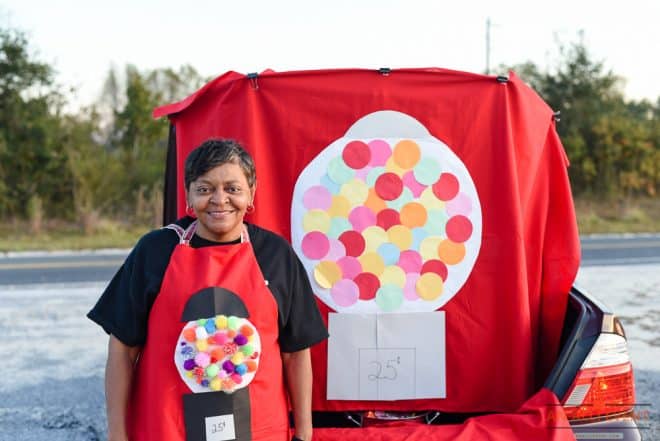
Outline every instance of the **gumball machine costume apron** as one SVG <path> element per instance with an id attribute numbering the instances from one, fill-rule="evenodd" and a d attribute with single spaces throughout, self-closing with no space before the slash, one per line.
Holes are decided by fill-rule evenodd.
<path id="1" fill-rule="evenodd" d="M 282 366 L 278 341 L 278 311 L 276 302 L 269 290 L 257 262 L 245 227 L 239 244 L 194 248 L 188 244 L 197 226 L 195 222 L 185 231 L 176 224 L 165 227 L 175 230 L 181 239 L 175 248 L 165 273 L 161 288 L 149 315 L 147 338 L 137 363 L 129 405 L 127 419 L 130 440 L 187 441 L 197 440 L 204 441 L 231 439 L 262 441 L 283 441 L 289 437 L 287 400 L 283 381 Z M 244 304 L 251 324 L 256 328 L 261 346 L 258 368 L 250 384 L 230 394 L 220 390 L 193 394 L 178 372 L 173 356 L 180 343 L 180 335 L 186 323 L 182 319 L 182 313 L 195 293 L 216 287 L 235 293 Z M 218 416 L 224 423 L 231 424 L 234 437 L 227 437 L 208 430 L 208 423 Z M 214 311 L 212 301 L 208 312 L 200 319 L 215 316 L 223 311 Z"/>

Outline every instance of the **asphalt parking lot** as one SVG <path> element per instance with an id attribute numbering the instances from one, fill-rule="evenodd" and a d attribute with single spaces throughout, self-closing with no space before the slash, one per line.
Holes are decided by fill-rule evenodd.
<path id="1" fill-rule="evenodd" d="M 84 316 L 105 286 L 105 282 L 0 286 L 0 334 L 3 340 L 0 350 L 3 374 L 0 379 L 0 440 L 51 441 L 92 440 L 105 439 L 103 376 L 107 338 L 103 331 Z M 638 402 L 649 404 L 638 411 L 638 424 L 644 428 L 645 439 L 660 439 L 660 271 L 660 264 L 647 265 L 603 266 L 585 267 L 580 270 L 577 283 L 601 299 L 620 315 L 627 331 L 631 355 L 635 369 Z"/>

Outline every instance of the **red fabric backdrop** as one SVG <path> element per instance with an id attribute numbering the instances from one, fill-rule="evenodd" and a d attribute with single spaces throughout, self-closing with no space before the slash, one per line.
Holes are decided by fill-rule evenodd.
<path id="1" fill-rule="evenodd" d="M 293 188 L 300 172 L 320 151 L 342 135 L 360 117 L 379 110 L 396 110 L 416 118 L 435 136 L 453 149 L 472 175 L 481 203 L 483 228 L 481 249 L 470 277 L 455 297 L 443 307 L 447 320 L 446 351 L 447 399 L 383 402 L 326 400 L 326 343 L 313 349 L 314 379 L 313 407 L 318 410 L 370 409 L 397 410 L 435 409 L 451 412 L 514 412 L 541 387 L 556 358 L 568 291 L 574 279 L 579 263 L 579 241 L 566 169 L 568 162 L 555 130 L 551 109 L 514 74 L 503 84 L 493 77 L 440 69 L 400 69 L 385 75 L 370 70 L 331 70 L 276 73 L 267 71 L 254 80 L 233 72 L 221 76 L 184 101 L 155 109 L 154 116 L 168 115 L 176 127 L 179 178 L 178 213 L 184 213 L 182 164 L 189 151 L 211 136 L 233 138 L 244 144 L 256 160 L 258 181 L 256 209 L 250 220 L 290 238 L 290 213 Z M 319 301 L 324 317 L 330 310 Z"/>

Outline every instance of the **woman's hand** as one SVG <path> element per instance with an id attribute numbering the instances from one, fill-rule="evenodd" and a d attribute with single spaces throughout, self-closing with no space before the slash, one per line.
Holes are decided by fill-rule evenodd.
<path id="1" fill-rule="evenodd" d="M 312 435 L 311 400 L 312 396 L 312 371 L 310 353 L 309 349 L 305 349 L 300 351 L 289 353 L 282 353 L 282 357 L 284 369 L 284 374 L 293 411 L 295 431 L 294 439 L 298 439 L 304 441 L 311 441 Z"/>
<path id="2" fill-rule="evenodd" d="M 126 429 L 126 409 L 130 392 L 131 384 L 135 363 L 140 352 L 141 348 L 127 346 L 111 334 L 109 340 L 105 379 L 106 405 L 108 432 L 108 441 L 128 441 Z"/>

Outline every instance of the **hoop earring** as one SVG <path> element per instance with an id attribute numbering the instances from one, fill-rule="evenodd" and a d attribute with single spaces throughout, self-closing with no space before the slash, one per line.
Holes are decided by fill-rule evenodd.
<path id="1" fill-rule="evenodd" d="M 249 205 L 248 205 L 246 209 L 246 213 L 250 214 L 254 212 L 255 210 L 255 206 L 251 204 Z"/>
<path id="2" fill-rule="evenodd" d="M 186 209 L 185 214 L 190 217 L 196 217 L 196 215 L 192 207 L 188 205 L 186 205 Z"/>

